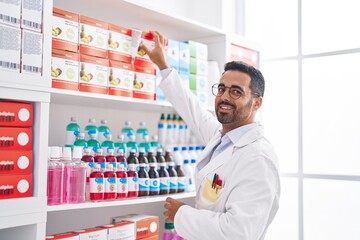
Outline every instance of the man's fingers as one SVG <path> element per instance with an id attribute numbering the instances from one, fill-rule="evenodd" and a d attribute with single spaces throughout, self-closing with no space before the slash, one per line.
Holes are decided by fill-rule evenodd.
<path id="1" fill-rule="evenodd" d="M 165 205 L 164 203 L 164 208 L 169 209 L 171 208 L 171 204 L 167 203 Z"/>
<path id="2" fill-rule="evenodd" d="M 166 203 L 167 202 L 170 204 L 177 202 L 178 201 L 170 197 L 167 197 L 166 199 Z"/>
<path id="3" fill-rule="evenodd" d="M 147 54 L 149 51 L 149 49 L 141 42 L 139 46 L 140 49 L 143 49 Z"/>

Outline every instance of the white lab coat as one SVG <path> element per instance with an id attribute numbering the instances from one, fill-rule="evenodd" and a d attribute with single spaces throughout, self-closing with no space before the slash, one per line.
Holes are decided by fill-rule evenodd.
<path id="1" fill-rule="evenodd" d="M 196 208 L 185 205 L 180 208 L 175 216 L 174 223 L 176 231 L 187 240 L 260 240 L 264 239 L 266 231 L 277 212 L 280 193 L 280 185 L 277 158 L 271 145 L 263 136 L 263 127 L 259 125 L 251 129 L 232 146 L 226 149 L 209 162 L 209 155 L 215 147 L 219 144 L 221 136 L 220 131 L 221 125 L 213 115 L 200 106 L 196 98 L 188 89 L 184 87 L 176 71 L 172 70 L 170 74 L 159 85 L 166 97 L 186 122 L 196 136 L 206 147 L 199 160 L 196 172 Z M 211 186 L 215 172 L 223 182 L 222 189 L 215 190 Z"/>

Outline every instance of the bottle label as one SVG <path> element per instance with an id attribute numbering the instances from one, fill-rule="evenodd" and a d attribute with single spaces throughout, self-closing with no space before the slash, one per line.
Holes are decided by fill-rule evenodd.
<path id="1" fill-rule="evenodd" d="M 119 162 L 119 164 L 123 165 L 126 170 L 127 168 L 127 162 Z"/>
<path id="2" fill-rule="evenodd" d="M 117 193 L 127 193 L 128 191 L 128 182 L 127 178 L 119 178 L 118 180 L 117 189 Z"/>
<path id="3" fill-rule="evenodd" d="M 78 131 L 66 131 L 66 139 L 65 144 L 68 145 L 73 145 L 79 133 Z"/>
<path id="4" fill-rule="evenodd" d="M 106 163 L 104 162 L 98 162 L 98 164 L 99 164 L 102 171 L 103 173 L 105 171 L 106 167 Z"/>
<path id="5" fill-rule="evenodd" d="M 108 193 L 115 193 L 117 190 L 116 182 L 116 178 L 105 178 L 105 192 Z"/>
<path id="6" fill-rule="evenodd" d="M 170 181 L 169 177 L 160 177 L 160 190 L 168 190 L 170 186 Z"/>
<path id="7" fill-rule="evenodd" d="M 87 178 L 89 178 L 93 168 L 94 168 L 94 163 L 92 162 L 88 162 L 87 165 L 86 174 Z"/>
<path id="8" fill-rule="evenodd" d="M 90 193 L 104 193 L 104 179 L 102 178 L 91 178 L 89 179 Z"/>
<path id="9" fill-rule="evenodd" d="M 128 177 L 128 189 L 129 193 L 131 190 L 131 192 L 138 191 L 139 188 L 139 184 L 138 177 Z"/>
<path id="10" fill-rule="evenodd" d="M 178 177 L 177 181 L 178 183 L 178 189 L 186 189 L 186 186 L 185 177 Z"/>
<path id="11" fill-rule="evenodd" d="M 139 191 L 149 191 L 149 186 L 150 188 L 149 182 L 149 178 L 139 178 Z"/>
<path id="12" fill-rule="evenodd" d="M 159 181 L 161 181 L 157 178 L 152 178 L 154 179 L 150 179 L 150 191 L 159 191 L 160 189 L 160 185 Z"/>
<path id="13" fill-rule="evenodd" d="M 108 164 L 113 166 L 113 169 L 116 169 L 116 164 L 118 163 L 114 162 L 108 162 Z"/>
<path id="14" fill-rule="evenodd" d="M 177 177 L 170 177 L 170 182 L 169 180 L 170 184 L 170 189 L 178 189 L 178 182 Z"/>

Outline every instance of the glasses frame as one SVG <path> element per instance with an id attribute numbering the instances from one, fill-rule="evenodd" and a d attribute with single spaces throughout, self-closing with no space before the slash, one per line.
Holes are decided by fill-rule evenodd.
<path id="1" fill-rule="evenodd" d="M 244 90 L 239 86 L 237 86 L 233 85 L 229 87 L 224 85 L 225 91 L 223 93 L 219 94 L 218 88 L 220 84 L 218 83 L 214 83 L 216 84 L 212 85 L 212 94 L 216 97 L 221 97 L 226 91 L 226 89 L 229 89 L 229 95 L 232 99 L 236 100 L 246 95 L 244 94 L 247 93 L 248 93 L 256 97 L 259 97 L 259 94 L 250 91 L 246 91 Z M 241 92 L 242 91 L 241 95 L 234 97 L 231 90 L 233 88 L 235 88 Z M 215 93 L 215 88 L 217 92 L 217 94 L 215 94 Z"/>

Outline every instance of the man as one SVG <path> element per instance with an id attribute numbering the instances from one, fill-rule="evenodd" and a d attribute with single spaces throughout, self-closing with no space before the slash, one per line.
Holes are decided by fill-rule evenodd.
<path id="1" fill-rule="evenodd" d="M 255 121 L 256 112 L 261 107 L 264 91 L 264 79 L 260 71 L 242 62 L 231 62 L 226 64 L 219 82 L 211 88 L 215 97 L 215 108 L 217 119 L 205 109 L 201 107 L 195 96 L 183 85 L 176 71 L 170 68 L 166 60 L 164 49 L 167 40 L 159 32 L 153 32 L 155 39 L 155 47 L 151 51 L 144 45 L 140 46 L 160 69 L 163 78 L 160 86 L 166 97 L 190 127 L 195 136 L 207 146 L 200 157 L 196 170 L 196 204 L 195 208 L 169 197 L 166 201 L 164 214 L 166 217 L 165 221 L 173 221 L 178 234 L 188 240 L 219 240 L 223 239 L 236 240 L 261 240 L 265 238 L 266 231 L 277 212 L 280 192 L 280 184 L 278 170 L 277 158 L 271 145 L 263 136 L 263 127 Z"/>

